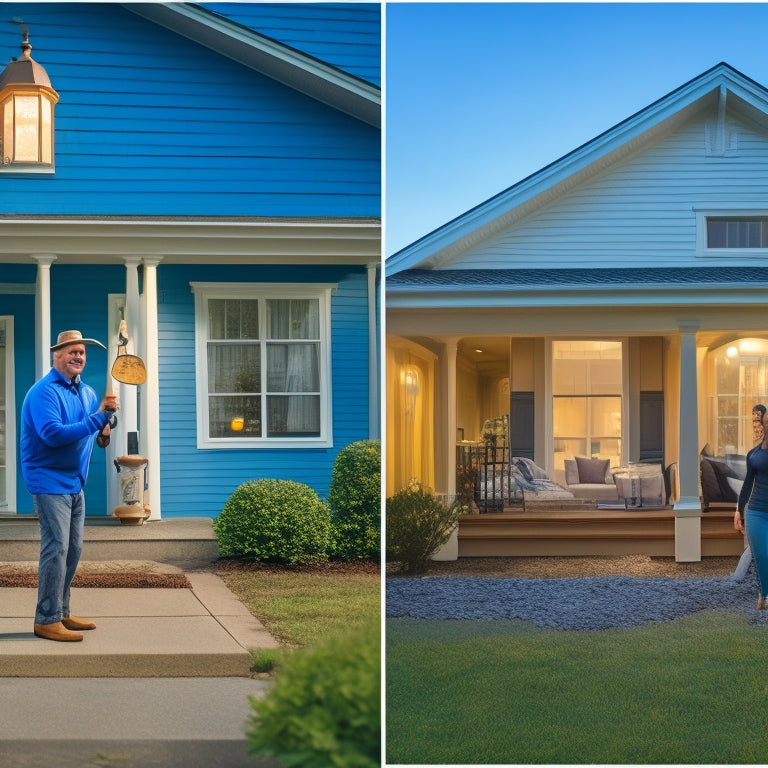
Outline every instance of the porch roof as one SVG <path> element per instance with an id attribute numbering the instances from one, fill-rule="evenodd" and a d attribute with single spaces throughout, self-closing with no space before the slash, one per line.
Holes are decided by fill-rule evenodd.
<path id="1" fill-rule="evenodd" d="M 730 268 L 706 267 L 582 269 L 489 269 L 453 270 L 409 269 L 386 276 L 387 303 L 389 307 L 444 306 L 489 306 L 503 302 L 508 305 L 527 306 L 565 306 L 591 304 L 606 306 L 629 304 L 703 304 L 768 303 L 768 267 L 739 266 Z"/>
<path id="2" fill-rule="evenodd" d="M 462 288 L 468 286 L 475 288 L 490 287 L 546 286 L 552 288 L 559 286 L 582 286 L 589 287 L 627 285 L 637 286 L 644 285 L 653 286 L 675 284 L 682 286 L 730 283 L 751 286 L 759 285 L 768 286 L 768 267 L 750 267 L 743 266 L 724 269 L 720 267 L 626 268 L 600 269 L 589 268 L 573 269 L 463 269 L 451 270 L 410 269 L 387 276 L 387 287 L 406 291 L 409 287 Z"/>

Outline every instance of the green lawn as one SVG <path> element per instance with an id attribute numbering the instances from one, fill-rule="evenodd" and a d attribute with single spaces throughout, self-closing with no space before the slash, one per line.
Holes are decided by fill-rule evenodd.
<path id="1" fill-rule="evenodd" d="M 537 629 L 523 622 L 437 621 L 401 619 L 387 621 L 386 665 L 386 719 L 387 759 L 389 764 L 650 763 L 768 763 L 768 627 L 749 627 L 744 616 L 711 611 L 673 622 L 599 632 L 571 632 Z"/>
<path id="2" fill-rule="evenodd" d="M 254 569 L 232 570 L 220 573 L 228 585 L 249 609 L 285 647 L 290 648 L 311 646 L 320 639 L 372 621 L 379 624 L 381 609 L 381 578 L 378 572 L 364 572 L 347 568 L 342 564 L 337 567 L 329 566 L 318 570 L 262 567 Z"/>

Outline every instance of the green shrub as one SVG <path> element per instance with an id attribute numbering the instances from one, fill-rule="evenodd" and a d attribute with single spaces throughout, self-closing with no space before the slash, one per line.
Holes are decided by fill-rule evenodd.
<path id="1" fill-rule="evenodd" d="M 462 507 L 456 504 L 446 506 L 427 491 L 419 487 L 413 487 L 399 491 L 386 501 L 386 561 L 400 563 L 402 571 L 409 573 L 421 573 L 425 571 L 430 557 L 438 547 L 447 541 L 458 520 Z"/>
<path id="2" fill-rule="evenodd" d="M 379 440 L 364 440 L 352 443 L 341 450 L 334 463 L 329 496 L 334 532 L 334 555 L 342 560 L 369 559 L 378 557 L 380 553 L 381 505 L 381 448 Z"/>
<path id="3" fill-rule="evenodd" d="M 339 637 L 332 637 L 311 648 L 294 651 L 277 673 L 274 685 L 264 698 L 249 697 L 254 712 L 247 727 L 249 753 L 279 758 L 286 767 L 317 768 L 372 768 L 381 765 L 380 629 L 378 623 L 370 623 Z"/>
<path id="4" fill-rule="evenodd" d="M 293 564 L 319 559 L 327 559 L 331 536 L 330 512 L 313 489 L 303 484 L 286 480 L 262 479 L 244 483 L 236 489 L 227 501 L 221 513 L 213 522 L 221 556 L 247 556 L 261 561 Z"/>

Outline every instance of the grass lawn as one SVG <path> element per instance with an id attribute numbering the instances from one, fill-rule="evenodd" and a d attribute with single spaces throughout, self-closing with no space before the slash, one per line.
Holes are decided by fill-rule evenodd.
<path id="1" fill-rule="evenodd" d="M 379 623 L 381 611 L 381 578 L 377 563 L 329 563 L 316 566 L 286 567 L 249 563 L 221 562 L 216 570 L 239 598 L 281 643 L 288 648 L 306 647 L 329 635 L 341 633 L 364 623 L 372 622 Z"/>
<path id="2" fill-rule="evenodd" d="M 388 764 L 482 764 L 653 763 L 657 764 L 768 763 L 768 627 L 749 626 L 744 615 L 710 611 L 672 622 L 598 632 L 572 632 L 538 629 L 524 622 L 387 620 L 386 665 L 386 731 Z"/>

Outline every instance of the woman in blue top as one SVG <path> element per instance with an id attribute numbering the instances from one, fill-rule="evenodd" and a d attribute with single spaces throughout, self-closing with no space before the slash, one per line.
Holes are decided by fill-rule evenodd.
<path id="1" fill-rule="evenodd" d="M 79 331 L 65 331 L 59 335 L 57 343 L 51 347 L 53 358 L 51 370 L 30 388 L 22 405 L 20 448 L 22 473 L 39 519 L 41 536 L 38 575 L 38 596 L 34 624 L 34 635 L 56 641 L 80 641 L 83 637 L 79 630 L 95 629 L 95 623 L 70 615 L 70 586 L 82 552 L 85 506 L 83 490 L 96 437 L 109 421 L 118 404 L 116 396 L 108 395 L 100 400 L 94 390 L 80 378 L 86 363 L 86 344 L 104 346 L 94 339 L 84 339 Z"/>
<path id="2" fill-rule="evenodd" d="M 745 532 L 755 561 L 760 591 L 757 604 L 758 609 L 768 608 L 768 414 L 764 413 L 762 419 L 764 435 L 762 441 L 748 452 L 746 459 L 747 472 L 739 497 L 733 524 L 738 531 Z"/>

